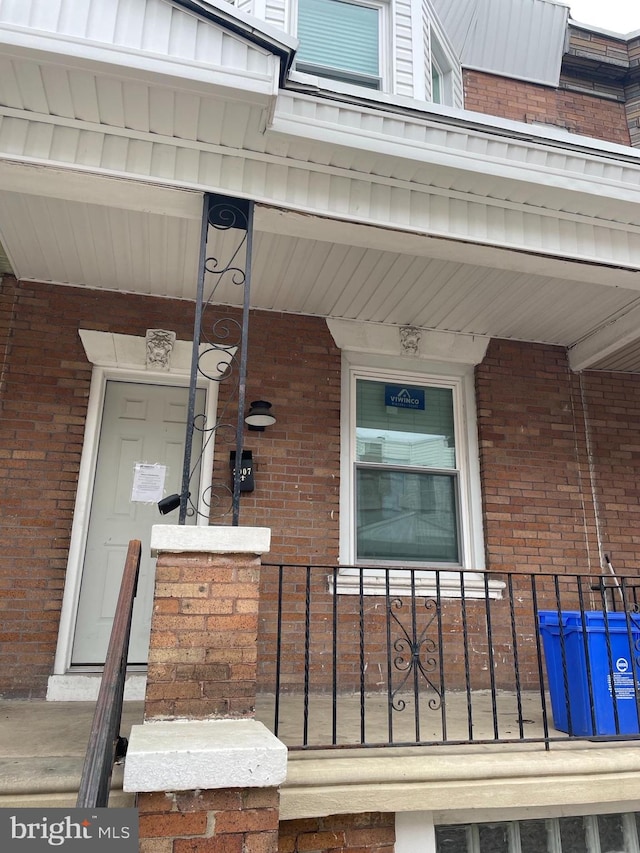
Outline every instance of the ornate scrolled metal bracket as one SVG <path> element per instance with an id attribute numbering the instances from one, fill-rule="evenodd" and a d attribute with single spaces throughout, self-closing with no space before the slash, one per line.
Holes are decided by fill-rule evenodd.
<path id="1" fill-rule="evenodd" d="M 239 524 L 240 465 L 234 473 L 232 488 L 225 479 L 212 476 L 211 484 L 202 492 L 203 507 L 199 509 L 197 496 L 192 496 L 190 485 L 195 476 L 200 477 L 204 449 L 210 441 L 228 434 L 238 459 L 242 458 L 247 361 L 248 326 L 253 226 L 253 202 L 206 193 L 204 199 L 189 392 L 179 523 L 185 524 L 188 511 L 207 517 L 223 517 L 231 513 L 233 525 Z M 199 377 L 228 385 L 229 391 L 213 423 L 207 423 L 206 415 L 195 415 L 197 386 Z M 215 303 L 218 292 L 229 285 L 242 291 L 242 314 L 240 320 L 227 317 L 213 320 L 207 326 L 206 309 Z M 202 436 L 201 451 L 192 461 L 192 444 L 196 431 Z M 211 230 L 226 238 L 213 241 L 215 256 L 206 254 Z M 205 295 L 205 280 L 210 286 Z M 235 404 L 237 408 L 236 418 L 233 411 Z M 223 250 L 225 257 L 218 255 Z"/>
<path id="2" fill-rule="evenodd" d="M 410 628 L 406 628 L 395 613 L 402 610 L 404 603 L 399 597 L 389 600 L 388 609 L 389 615 L 400 631 L 400 635 L 393 641 L 392 648 L 396 654 L 393 658 L 393 666 L 402 676 L 400 681 L 391 692 L 389 698 L 391 708 L 395 711 L 404 711 L 407 703 L 401 697 L 408 680 L 413 677 L 414 702 L 417 698 L 420 677 L 432 693 L 427 705 L 432 710 L 439 710 L 443 695 L 433 676 L 438 670 L 438 645 L 432 637 L 428 636 L 428 632 L 437 617 L 437 603 L 434 599 L 426 598 L 422 599 L 427 613 L 427 620 L 422 630 L 418 632 L 414 612 Z"/>

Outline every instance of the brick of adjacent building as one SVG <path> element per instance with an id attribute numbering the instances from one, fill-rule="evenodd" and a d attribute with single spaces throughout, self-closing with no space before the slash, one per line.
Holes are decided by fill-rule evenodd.
<path id="1" fill-rule="evenodd" d="M 581 135 L 629 146 L 631 144 L 622 88 L 619 100 L 595 92 L 576 92 L 568 88 L 547 86 L 467 69 L 464 73 L 464 103 L 467 110 L 527 123 L 553 126 Z"/>

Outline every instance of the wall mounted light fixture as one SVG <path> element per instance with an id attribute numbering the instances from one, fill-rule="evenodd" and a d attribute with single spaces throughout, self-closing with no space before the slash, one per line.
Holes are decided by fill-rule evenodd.
<path id="1" fill-rule="evenodd" d="M 273 425 L 277 420 L 271 410 L 272 403 L 262 400 L 251 402 L 249 411 L 244 418 L 249 430 L 256 431 L 264 431 L 265 427 Z"/>
<path id="2" fill-rule="evenodd" d="M 181 502 L 181 495 L 177 494 L 173 494 L 168 496 L 167 496 L 160 500 L 157 505 L 160 513 L 163 515 L 173 511 L 179 507 Z M 186 496 L 190 498 L 190 493 Z"/>

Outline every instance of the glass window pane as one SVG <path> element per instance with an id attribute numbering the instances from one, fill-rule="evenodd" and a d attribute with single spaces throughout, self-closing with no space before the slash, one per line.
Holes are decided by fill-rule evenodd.
<path id="1" fill-rule="evenodd" d="M 519 822 L 519 828 L 521 847 L 522 853 L 547 853 L 548 849 L 548 833 L 545 819 L 529 820 Z"/>
<path id="2" fill-rule="evenodd" d="M 459 563 L 455 476 L 444 474 L 418 473 L 376 468 L 358 468 L 356 472 L 357 507 L 357 557 L 373 559 L 427 561 Z"/>
<path id="3" fill-rule="evenodd" d="M 600 844 L 602 853 L 614 853 L 625 850 L 624 834 L 623 827 L 622 815 L 618 814 L 600 815 L 597 818 Z"/>
<path id="4" fill-rule="evenodd" d="M 559 823 L 561 841 L 562 853 L 584 853 L 587 849 L 586 844 L 584 820 L 582 817 L 560 818 Z"/>
<path id="5" fill-rule="evenodd" d="M 432 101 L 435 103 L 442 103 L 441 80 L 441 75 L 439 70 L 433 62 L 431 66 L 432 82 Z"/>
<path id="6" fill-rule="evenodd" d="M 356 460 L 386 464 L 427 468 L 452 469 L 456 467 L 453 397 L 452 388 L 402 386 L 389 383 L 358 380 L 356 388 Z"/>
<path id="7" fill-rule="evenodd" d="M 436 841 L 436 849 L 437 853 L 467 853 L 468 848 L 467 829 L 465 826 L 448 826 L 444 827 L 435 827 Z"/>
<path id="8" fill-rule="evenodd" d="M 380 73 L 379 64 L 379 18 L 380 12 L 378 8 L 334 0 L 300 0 L 298 15 L 298 36 L 300 43 L 297 55 L 298 61 L 339 69 L 345 69 L 358 73 L 378 77 Z"/>
<path id="9" fill-rule="evenodd" d="M 508 824 L 482 824 L 478 826 L 478 831 L 481 853 L 509 853 L 509 829 Z"/>

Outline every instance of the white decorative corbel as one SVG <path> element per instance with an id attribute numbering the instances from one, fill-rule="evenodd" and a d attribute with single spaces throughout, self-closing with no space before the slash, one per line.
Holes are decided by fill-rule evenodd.
<path id="1" fill-rule="evenodd" d="M 399 329 L 400 336 L 401 354 L 407 356 L 416 356 L 418 353 L 422 332 L 421 328 L 406 326 Z"/>
<path id="2" fill-rule="evenodd" d="M 159 329 L 148 329 L 146 333 L 146 365 L 147 369 L 163 370 L 168 371 L 170 367 L 171 356 L 176 339 L 176 332 Z"/>

